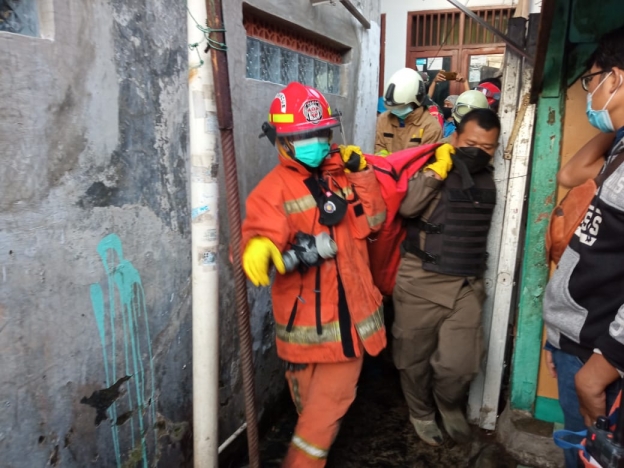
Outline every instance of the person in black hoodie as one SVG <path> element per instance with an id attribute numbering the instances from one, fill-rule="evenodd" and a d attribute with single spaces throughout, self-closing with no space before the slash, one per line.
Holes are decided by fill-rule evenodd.
<path id="1" fill-rule="evenodd" d="M 624 222 L 624 164 L 620 164 L 624 157 L 618 157 L 624 150 L 624 26 L 605 35 L 588 62 L 588 73 L 581 77 L 582 88 L 589 93 L 586 112 L 590 123 L 604 133 L 606 142 L 615 134 L 612 146 L 602 169 L 608 175 L 593 198 L 585 217 L 578 227 L 547 286 L 544 298 L 543 311 L 548 337 L 546 358 L 551 374 L 558 379 L 559 401 L 563 410 L 566 429 L 578 431 L 594 423 L 598 416 L 605 415 L 617 395 L 620 378 L 624 370 Z M 574 161 L 573 165 L 579 173 L 589 174 L 583 167 L 590 167 L 600 161 L 602 154 L 589 154 L 590 161 Z M 578 460 L 576 452 L 568 448 L 565 452 L 566 468 L 577 467 Z M 565 178 L 573 179 L 570 167 L 564 167 Z"/>

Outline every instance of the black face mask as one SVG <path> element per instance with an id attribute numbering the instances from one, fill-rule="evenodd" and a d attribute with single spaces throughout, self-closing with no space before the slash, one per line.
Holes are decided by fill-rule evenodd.
<path id="1" fill-rule="evenodd" d="M 457 150 L 455 157 L 461 160 L 471 174 L 478 172 L 489 166 L 492 158 L 489 154 L 482 149 L 477 147 L 463 147 L 455 149 Z"/>
<path id="2" fill-rule="evenodd" d="M 452 117 L 452 108 L 443 107 L 442 110 L 443 115 L 445 120 L 447 120 Z"/>

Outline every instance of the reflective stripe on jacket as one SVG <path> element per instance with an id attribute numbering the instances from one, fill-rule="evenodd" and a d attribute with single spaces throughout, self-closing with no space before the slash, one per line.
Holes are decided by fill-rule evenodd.
<path id="1" fill-rule="evenodd" d="M 262 180 L 249 196 L 246 203 L 246 218 L 243 224 L 243 248 L 253 236 L 264 236 L 270 239 L 282 253 L 289 248 L 298 231 L 314 235 L 324 231 L 332 236 L 337 245 L 336 258 L 324 260 L 319 267 L 313 267 L 304 273 L 296 271 L 284 275 L 276 274 L 272 289 L 273 310 L 276 324 L 277 351 L 280 358 L 293 363 L 338 362 L 349 360 L 347 349 L 351 349 L 352 357 L 362 355 L 362 345 L 370 355 L 377 355 L 386 345 L 381 294 L 374 285 L 370 271 L 367 247 L 367 236 L 380 229 L 385 219 L 385 207 L 373 170 L 368 168 L 360 172 L 345 174 L 340 155 L 335 153 L 325 160 L 320 170 L 334 192 L 350 201 L 345 218 L 335 226 L 329 227 L 319 224 L 319 208 L 304 181 L 312 175 L 302 166 L 285 155 L 279 154 L 279 164 Z M 339 302 L 347 305 L 339 311 Z"/>

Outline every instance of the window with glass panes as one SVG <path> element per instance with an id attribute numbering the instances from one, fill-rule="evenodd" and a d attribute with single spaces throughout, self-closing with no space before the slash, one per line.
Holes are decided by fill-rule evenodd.
<path id="1" fill-rule="evenodd" d="M 315 39 L 307 37 L 301 33 L 290 30 L 285 26 L 272 24 L 264 18 L 260 19 L 246 14 L 244 18 L 244 23 L 247 33 L 246 76 L 250 78 L 284 85 L 294 81 L 315 87 L 323 93 L 340 94 L 340 82 L 342 58 L 346 51 L 332 46 Z"/>
<path id="2" fill-rule="evenodd" d="M 0 0 L 0 31 L 20 34 L 35 37 L 39 37 L 39 25 L 36 0 Z"/>

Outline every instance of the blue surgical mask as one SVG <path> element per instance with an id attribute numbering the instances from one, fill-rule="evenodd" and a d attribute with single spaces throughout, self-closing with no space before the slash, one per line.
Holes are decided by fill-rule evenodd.
<path id="1" fill-rule="evenodd" d="M 326 158 L 329 153 L 330 148 L 329 139 L 322 137 L 315 137 L 294 141 L 293 144 L 295 151 L 295 159 L 307 166 L 313 168 L 319 167 L 324 159 Z"/>
<path id="2" fill-rule="evenodd" d="M 614 127 L 608 111 L 606 109 L 609 103 L 619 89 L 619 88 L 613 93 L 611 95 L 601 110 L 594 110 L 592 107 L 592 99 L 593 95 L 605 81 L 612 72 L 608 72 L 610 73 L 603 79 L 592 93 L 588 93 L 587 98 L 586 114 L 591 125 L 603 132 L 608 133 L 614 131 Z M 622 79 L 620 76 L 620 87 L 622 83 Z"/>
<path id="3" fill-rule="evenodd" d="M 412 104 L 408 104 L 403 106 L 392 109 L 389 111 L 400 119 L 403 120 L 414 110 L 414 106 Z"/>

